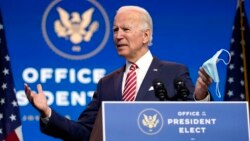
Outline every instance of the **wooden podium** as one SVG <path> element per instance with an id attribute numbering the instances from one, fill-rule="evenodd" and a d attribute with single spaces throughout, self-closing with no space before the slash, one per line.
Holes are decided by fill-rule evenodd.
<path id="1" fill-rule="evenodd" d="M 92 132 L 91 131 L 90 141 L 103 141 L 103 133 L 102 118 L 102 107 L 101 107 L 98 112 L 97 117 L 95 121 L 95 124 L 94 124 Z"/>

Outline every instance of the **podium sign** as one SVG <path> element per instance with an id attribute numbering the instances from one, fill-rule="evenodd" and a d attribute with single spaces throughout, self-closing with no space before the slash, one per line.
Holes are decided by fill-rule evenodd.
<path id="1" fill-rule="evenodd" d="M 103 140 L 106 141 L 175 141 L 250 141 L 249 132 L 249 123 L 248 102 L 103 102 Z"/>

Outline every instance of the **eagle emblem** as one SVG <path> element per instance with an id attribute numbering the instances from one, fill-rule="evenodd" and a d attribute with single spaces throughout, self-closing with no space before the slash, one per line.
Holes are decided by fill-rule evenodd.
<path id="1" fill-rule="evenodd" d="M 99 25 L 98 21 L 93 21 L 92 23 L 92 17 L 94 10 L 94 8 L 90 8 L 81 14 L 81 17 L 80 14 L 77 12 L 72 12 L 70 15 L 67 11 L 60 7 L 57 7 L 57 10 L 59 14 L 60 19 L 56 20 L 54 23 L 54 29 L 58 37 L 62 37 L 63 38 L 68 39 L 74 44 L 78 44 L 82 42 L 82 41 L 89 42 L 91 39 L 93 35 L 93 33 L 97 31 L 99 26 Z"/>
<path id="2" fill-rule="evenodd" d="M 143 115 L 144 119 L 142 120 L 142 124 L 147 127 L 148 127 L 151 132 L 153 127 L 154 128 L 155 128 L 159 122 L 159 119 L 157 119 L 157 114 L 155 114 L 152 116 L 148 116 L 144 114 Z"/>

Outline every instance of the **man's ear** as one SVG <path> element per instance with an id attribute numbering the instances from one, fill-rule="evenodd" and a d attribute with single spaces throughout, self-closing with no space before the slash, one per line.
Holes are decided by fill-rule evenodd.
<path id="1" fill-rule="evenodd" d="M 150 42 L 151 30 L 150 29 L 146 29 L 143 34 L 144 35 L 143 39 L 144 37 L 143 42 L 144 43 L 149 43 Z"/>

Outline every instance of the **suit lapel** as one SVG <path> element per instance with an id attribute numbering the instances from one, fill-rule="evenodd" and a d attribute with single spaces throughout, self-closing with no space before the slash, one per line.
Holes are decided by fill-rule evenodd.
<path id="1" fill-rule="evenodd" d="M 114 82 L 113 80 L 114 86 L 114 93 L 117 100 L 122 100 L 122 84 L 123 74 L 125 70 L 125 66 L 121 68 L 117 71 L 116 75 L 118 75 L 114 77 Z"/>
<path id="2" fill-rule="evenodd" d="M 136 100 L 137 101 L 143 100 L 143 98 L 147 93 L 152 85 L 154 79 L 157 78 L 157 77 L 159 74 L 160 73 L 158 69 L 159 69 L 159 60 L 155 58 L 154 58 L 151 64 L 143 81 L 141 85 L 137 95 Z"/>

